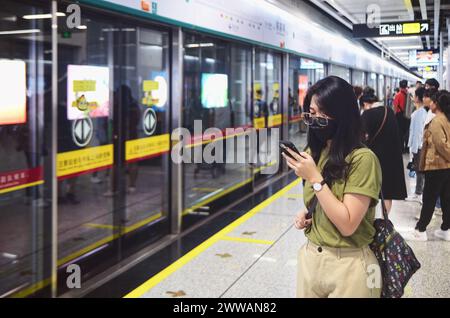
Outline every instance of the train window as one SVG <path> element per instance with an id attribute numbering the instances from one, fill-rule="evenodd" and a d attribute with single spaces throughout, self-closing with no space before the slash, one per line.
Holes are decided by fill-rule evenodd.
<path id="1" fill-rule="evenodd" d="M 226 128 L 239 128 L 244 129 L 251 125 L 250 109 L 251 99 L 251 70 L 252 56 L 250 47 L 194 33 L 185 33 L 184 42 L 184 80 L 183 103 L 183 126 L 191 132 L 192 141 L 186 147 L 192 154 L 193 159 L 195 153 L 202 153 L 210 147 L 216 147 L 212 153 L 219 162 L 208 163 L 204 162 L 184 163 L 184 171 L 183 228 L 187 227 L 213 212 L 216 202 L 226 199 L 226 195 L 236 189 L 242 188 L 251 184 L 251 166 L 241 162 L 234 162 L 236 152 L 245 153 L 249 151 L 247 147 L 238 149 L 242 145 L 235 143 L 235 149 L 227 149 L 227 140 L 235 133 L 228 134 L 226 139 L 215 142 L 206 141 L 205 129 L 214 128 L 223 135 Z"/>
<path id="2" fill-rule="evenodd" d="M 110 19 L 83 11 L 82 22 L 87 28 L 72 30 L 70 38 L 63 38 L 63 32 L 59 33 L 58 46 L 58 135 L 57 175 L 58 183 L 58 265 L 63 266 L 74 259 L 82 257 L 85 253 L 102 248 L 110 244 L 115 233 L 114 214 L 114 196 L 109 194 L 114 192 L 114 147 L 113 132 L 115 104 L 113 92 L 114 82 L 117 78 L 116 70 L 120 66 L 114 57 L 114 48 L 117 44 L 118 29 Z M 65 19 L 58 20 L 61 31 L 67 27 Z"/>
<path id="3" fill-rule="evenodd" d="M 352 85 L 357 86 L 365 87 L 366 85 L 366 73 L 363 71 L 356 70 L 352 70 Z"/>
<path id="4" fill-rule="evenodd" d="M 122 41 L 120 46 L 124 56 L 120 84 L 115 90 L 115 104 L 120 107 L 120 116 L 114 125 L 121 125 L 121 130 L 118 134 L 125 153 L 121 160 L 122 164 L 118 184 L 118 189 L 122 194 L 118 205 L 126 207 L 121 211 L 123 223 L 122 227 L 125 234 L 144 228 L 149 234 L 146 239 L 129 245 L 132 250 L 137 250 L 144 244 L 149 244 L 148 240 L 153 240 L 160 237 L 168 232 L 167 226 L 159 223 L 163 223 L 169 219 L 169 150 L 170 146 L 169 123 L 170 102 L 169 93 L 170 74 L 169 57 L 169 32 L 151 29 L 145 26 L 127 24 L 122 27 Z M 104 194 L 110 195 L 111 191 Z"/>
<path id="5" fill-rule="evenodd" d="M 330 64 L 329 67 L 329 74 L 327 75 L 334 75 L 342 78 L 348 82 L 350 83 L 350 69 L 340 66 L 332 64 Z"/>
<path id="6" fill-rule="evenodd" d="M 369 74 L 368 72 L 367 82 L 367 86 L 374 89 L 376 94 L 377 94 L 378 85 L 377 82 L 377 74 L 372 72 L 371 72 Z"/>
<path id="7" fill-rule="evenodd" d="M 258 129 L 260 128 L 274 128 L 279 127 L 282 123 L 282 109 L 281 102 L 282 98 L 281 93 L 282 84 L 281 79 L 281 55 L 271 51 L 258 48 L 255 51 L 254 77 L 253 90 L 253 126 Z M 259 172 L 268 167 L 272 170 L 275 162 L 270 157 L 268 144 L 258 146 L 258 158 L 264 160 L 259 160 L 256 170 Z M 257 180 L 263 180 L 271 176 L 275 171 L 268 172 L 257 173 Z M 268 129 L 268 136 L 271 137 L 271 130 Z"/>
<path id="8" fill-rule="evenodd" d="M 385 99 L 386 103 L 387 106 L 391 107 L 392 105 L 394 88 L 393 86 L 394 82 L 392 77 L 388 77 L 387 75 L 386 80 L 386 90 L 385 88 L 386 95 Z"/>
<path id="9" fill-rule="evenodd" d="M 289 140 L 293 142 L 298 148 L 303 148 L 306 144 L 306 128 L 301 119 L 302 106 L 308 88 L 313 84 L 324 77 L 324 64 L 316 61 L 291 55 L 289 65 Z"/>
<path id="10" fill-rule="evenodd" d="M 385 99 L 385 78 L 382 74 L 378 75 L 378 97 L 380 101 L 384 101 Z"/>
<path id="11" fill-rule="evenodd" d="M 58 145 L 57 166 L 58 188 L 58 265 L 62 268 L 75 259 L 82 265 L 83 274 L 91 275 L 114 263 L 129 252 L 125 247 L 134 248 L 145 240 L 154 240 L 169 232 L 169 228 L 159 225 L 168 217 L 169 137 L 168 115 L 170 106 L 169 93 L 169 32 L 154 30 L 128 20 L 126 24 L 118 21 L 115 16 L 102 14 L 85 9 L 82 16 L 82 28 L 70 31 L 70 39 L 65 36 L 65 19 L 60 20 L 58 71 Z M 129 234 L 138 230 L 150 231 L 147 236 L 132 247 L 124 243 Z M 120 239 L 124 242 L 120 246 L 115 243 Z M 93 262 L 95 256 L 102 261 Z M 62 285 L 59 291 L 65 291 Z"/>

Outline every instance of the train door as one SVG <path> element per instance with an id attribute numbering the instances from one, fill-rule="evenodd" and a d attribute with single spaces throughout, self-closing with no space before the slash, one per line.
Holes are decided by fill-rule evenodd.
<path id="1" fill-rule="evenodd" d="M 57 166 L 58 188 L 58 261 L 61 275 L 65 274 L 66 266 L 73 263 L 80 265 L 82 274 L 91 276 L 115 264 L 145 246 L 169 233 L 168 213 L 169 209 L 169 115 L 170 111 L 169 88 L 169 31 L 156 29 L 128 18 L 126 23 L 113 14 L 103 15 L 82 6 L 82 26 L 68 30 L 64 19 L 59 20 L 58 52 L 58 145 Z M 61 276 L 60 293 L 65 291 L 64 280 Z"/>
<path id="2" fill-rule="evenodd" d="M 272 176 L 279 171 L 279 159 L 273 156 L 274 152 L 278 151 L 274 146 L 278 147 L 278 141 L 273 141 L 271 137 L 276 135 L 272 129 L 278 129 L 278 135 L 281 139 L 282 111 L 282 98 L 281 94 L 282 82 L 282 55 L 261 49 L 255 49 L 255 55 L 253 86 L 253 126 L 257 129 L 266 128 L 267 134 L 258 134 L 258 163 L 254 171 L 257 183 L 263 181 Z"/>

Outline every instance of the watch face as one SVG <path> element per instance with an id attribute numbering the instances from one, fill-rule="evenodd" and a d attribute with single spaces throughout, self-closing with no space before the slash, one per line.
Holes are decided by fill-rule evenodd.
<path id="1" fill-rule="evenodd" d="M 315 183 L 314 185 L 313 183 L 313 189 L 316 191 L 320 191 L 322 187 L 323 186 L 319 183 Z"/>

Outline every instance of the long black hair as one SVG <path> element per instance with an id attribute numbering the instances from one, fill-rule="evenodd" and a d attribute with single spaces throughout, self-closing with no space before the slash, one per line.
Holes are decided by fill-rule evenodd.
<path id="1" fill-rule="evenodd" d="M 329 76 L 319 81 L 308 89 L 304 102 L 304 111 L 309 112 L 313 96 L 321 112 L 334 119 L 337 127 L 336 132 L 331 141 L 328 158 L 323 170 L 323 175 L 324 179 L 331 183 L 337 180 L 346 178 L 348 174 L 350 163 L 345 162 L 345 158 L 355 149 L 364 147 L 361 138 L 361 122 L 357 99 L 352 86 L 348 82 L 341 78 L 336 76 Z M 309 132 L 307 139 L 307 148 L 309 148 L 316 163 L 318 163 L 322 150 L 326 147 L 326 143 L 321 141 L 313 134 Z"/>
<path id="2" fill-rule="evenodd" d="M 450 121 L 450 93 L 446 90 L 441 90 L 435 93 L 431 98 L 438 106 L 440 110 L 444 113 L 448 120 Z"/>

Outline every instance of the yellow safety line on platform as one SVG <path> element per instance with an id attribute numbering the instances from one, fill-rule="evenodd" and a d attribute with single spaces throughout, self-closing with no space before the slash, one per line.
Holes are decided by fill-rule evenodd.
<path id="1" fill-rule="evenodd" d="M 163 216 L 161 212 L 159 212 L 159 213 L 143 220 L 133 225 L 129 226 L 126 227 L 124 232 L 127 233 L 128 233 L 146 225 L 161 218 Z"/>
<path id="2" fill-rule="evenodd" d="M 110 242 L 114 239 L 120 237 L 117 233 L 116 235 L 111 235 L 100 240 L 87 246 L 82 249 L 71 254 L 58 261 L 58 267 L 86 253 Z M 139 222 L 133 225 L 125 227 L 124 232 L 125 234 L 130 232 L 162 217 L 162 213 L 157 213 L 159 214 L 154 215 Z M 90 224 L 92 225 L 105 226 L 100 228 L 105 228 L 112 225 Z"/>
<path id="3" fill-rule="evenodd" d="M 221 191 L 214 195 L 213 195 L 186 209 L 182 211 L 182 216 L 184 216 L 209 203 L 224 196 L 229 193 L 239 188 L 244 186 L 249 183 L 253 181 L 253 177 L 251 177 L 228 188 L 216 189 Z M 263 169 L 274 165 L 278 161 L 273 161 L 268 164 L 264 166 L 254 169 L 254 174 L 258 173 L 259 172 Z"/>
<path id="4" fill-rule="evenodd" d="M 75 252 L 67 256 L 62 259 L 58 260 L 58 267 L 97 248 L 110 242 L 115 239 L 119 237 L 118 235 L 115 236 L 111 235 L 91 244 L 82 249 Z M 223 189 L 223 191 L 200 202 L 189 208 L 185 209 L 182 213 L 183 216 L 186 215 L 200 207 L 213 201 L 251 182 L 254 178 L 249 178 L 231 187 Z M 128 233 L 139 228 L 161 217 L 162 215 L 161 213 L 156 215 L 135 224 L 131 226 L 125 228 L 125 233 Z M 20 293 L 27 295 L 25 297 L 30 295 L 36 291 L 35 285 L 42 286 L 36 290 L 38 290 L 42 288 L 47 286 L 50 282 L 50 280 L 46 280 L 37 283 L 20 292 L 14 294 L 14 296 Z M 274 165 L 277 161 L 273 161 L 268 164 L 264 166 L 254 169 L 254 174 L 267 167 Z M 42 182 L 38 182 L 37 184 L 44 183 Z"/>
<path id="5" fill-rule="evenodd" d="M 222 238 L 222 240 L 238 242 L 248 243 L 263 244 L 268 245 L 272 245 L 276 242 L 268 240 L 264 240 L 248 238 L 234 237 L 226 236 Z"/>
<path id="6" fill-rule="evenodd" d="M 300 183 L 300 179 L 297 179 L 252 209 L 244 215 L 202 243 L 182 257 L 151 278 L 124 297 L 125 298 L 136 298 L 140 297 L 167 278 L 168 277 L 217 242 L 223 239 L 226 235 L 258 213 L 292 188 Z"/>
<path id="7" fill-rule="evenodd" d="M 229 193 L 249 183 L 253 180 L 253 178 L 249 178 L 232 186 L 228 188 L 219 189 L 217 190 L 221 190 L 220 192 L 207 198 L 208 199 L 203 200 L 196 204 L 184 210 L 183 210 L 182 214 L 183 216 L 195 211 L 197 209 L 219 198 L 224 196 Z"/>
<path id="8" fill-rule="evenodd" d="M 119 237 L 118 233 L 117 235 L 112 235 L 108 236 L 77 251 L 59 260 L 58 261 L 58 266 L 64 265 L 64 264 L 69 262 L 72 260 L 89 252 L 106 244 Z"/>
<path id="9" fill-rule="evenodd" d="M 119 237 L 119 235 L 110 235 L 79 250 L 59 260 L 58 261 L 58 267 L 89 252 L 106 244 Z M 11 297 L 16 298 L 22 298 L 26 297 L 47 286 L 50 284 L 50 279 L 48 278 L 44 280 L 36 283 L 23 290 L 13 294 Z M 124 231 L 125 234 L 130 232 L 156 220 L 162 217 L 162 213 L 159 213 L 151 217 L 145 219 L 133 225 L 126 227 Z M 101 228 L 105 228 L 114 227 L 111 225 L 106 225 L 100 224 L 88 223 L 87 226 Z"/>
<path id="10" fill-rule="evenodd" d="M 115 226 L 106 224 L 92 223 L 87 223 L 82 226 L 93 228 L 102 229 L 114 229 L 117 227 Z"/>
<path id="11" fill-rule="evenodd" d="M 24 298 L 44 288 L 50 284 L 50 278 L 47 278 L 47 279 L 40 281 L 23 290 L 18 292 L 11 295 L 11 298 Z"/>

